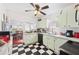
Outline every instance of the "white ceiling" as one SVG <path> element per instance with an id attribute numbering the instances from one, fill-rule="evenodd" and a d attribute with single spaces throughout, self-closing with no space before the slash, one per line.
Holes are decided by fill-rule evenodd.
<path id="1" fill-rule="evenodd" d="M 13 12 L 13 15 L 10 16 L 13 17 L 15 19 L 22 19 L 20 20 L 24 19 L 26 20 L 27 19 L 33 19 L 34 21 L 35 15 L 34 17 L 34 12 L 25 12 L 25 10 L 32 10 L 34 8 L 28 3 L 4 3 L 2 4 L 4 8 L 6 11 L 7 12 Z M 55 10 L 67 7 L 68 6 L 74 4 L 72 3 L 37 3 L 42 7 L 46 5 L 49 5 L 49 8 L 45 10 L 42 10 L 48 15 L 52 14 Z M 42 15 L 41 15 L 42 17 L 44 16 Z"/>
<path id="2" fill-rule="evenodd" d="M 31 9 L 32 11 L 33 7 L 28 3 L 7 3 L 3 4 L 4 8 L 10 11 L 13 11 L 21 13 L 25 13 L 24 9 L 25 10 L 29 10 L 28 9 L 30 10 Z M 49 5 L 49 9 L 43 11 L 48 11 L 45 13 L 49 12 L 48 13 L 52 12 L 57 9 L 64 8 L 74 3 L 38 3 L 41 7 L 45 5 Z"/>

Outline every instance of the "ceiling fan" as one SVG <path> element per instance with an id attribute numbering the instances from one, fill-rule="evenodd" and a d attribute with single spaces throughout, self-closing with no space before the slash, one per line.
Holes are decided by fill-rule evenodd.
<path id="1" fill-rule="evenodd" d="M 39 13 L 40 13 L 44 15 L 45 15 L 47 14 L 42 11 L 43 10 L 49 8 L 49 6 L 48 5 L 41 7 L 37 4 L 30 3 L 30 5 L 35 9 L 33 10 L 25 10 L 25 12 L 34 11 L 36 17 Z"/>

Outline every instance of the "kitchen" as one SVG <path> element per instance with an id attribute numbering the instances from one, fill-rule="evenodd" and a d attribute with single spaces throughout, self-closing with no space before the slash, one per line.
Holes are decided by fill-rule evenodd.
<path id="1" fill-rule="evenodd" d="M 12 54 L 17 55 L 22 55 L 20 54 L 28 55 L 32 55 L 30 54 L 37 55 L 66 55 L 64 54 L 71 55 L 78 55 L 79 53 L 79 39 L 78 41 L 79 37 L 79 26 L 78 21 L 79 23 L 78 18 L 78 10 L 79 4 L 73 3 L 44 3 L 35 4 L 37 7 L 39 4 L 40 8 L 46 5 L 46 6 L 50 6 L 45 8 L 49 8 L 48 9 L 41 11 L 46 13 L 46 15 L 43 13 L 41 14 L 38 12 L 36 16 L 36 14 L 34 16 L 34 12 L 35 13 L 37 13 L 33 11 L 29 12 L 24 12 L 28 10 L 27 9 L 31 10 L 35 8 L 31 7 L 33 6 L 33 3 L 29 4 L 31 3 L 22 4 L 24 3 L 16 3 L 10 4 L 12 3 L 8 4 L 10 3 L 3 3 L 5 4 L 0 4 L 1 8 L 0 11 L 1 9 L 0 15 L 2 20 L 0 20 L 1 24 L 0 22 L 0 30 L 4 32 L 9 31 L 10 33 L 10 41 L 8 45 L 9 45 L 8 47 L 6 46 L 7 49 L 5 50 L 9 51 L 7 53 L 3 53 L 3 55 L 5 54 L 14 55 Z M 1 49 L 4 45 L 0 47 Z M 37 8 L 36 11 L 38 11 L 39 11 Z M 4 48 L 3 48 L 4 50 L 6 49 Z M 43 14 L 45 15 L 42 15 Z M 2 41 L 2 38 L 1 39 Z"/>

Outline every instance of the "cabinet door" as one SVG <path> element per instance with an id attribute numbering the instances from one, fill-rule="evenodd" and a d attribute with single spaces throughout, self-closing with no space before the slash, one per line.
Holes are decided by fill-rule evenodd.
<path id="1" fill-rule="evenodd" d="M 56 41 L 55 39 L 55 51 L 58 55 L 59 54 L 60 46 L 61 46 L 67 42 L 68 40 L 60 38 L 56 38 L 55 36 Z"/>
<path id="2" fill-rule="evenodd" d="M 24 36 L 24 40 L 25 44 L 29 44 L 34 43 L 38 41 L 37 36 L 37 34 L 35 33 L 31 33 L 29 34 L 25 34 Z"/>
<path id="3" fill-rule="evenodd" d="M 54 38 L 48 35 L 44 35 L 43 38 L 43 44 L 45 45 L 50 49 L 54 50 Z"/>
<path id="4" fill-rule="evenodd" d="M 54 42 L 55 44 L 54 39 L 55 41 L 54 37 L 49 36 L 49 38 L 48 47 L 53 50 L 54 50 Z"/>
<path id="5" fill-rule="evenodd" d="M 24 40 L 25 44 L 31 44 L 31 42 L 32 40 L 30 35 L 28 34 L 27 34 L 23 37 L 25 37 Z"/>
<path id="6" fill-rule="evenodd" d="M 38 42 L 38 34 L 36 33 L 34 33 L 30 36 L 32 36 L 33 42 L 33 43 Z"/>
<path id="7" fill-rule="evenodd" d="M 72 5 L 67 8 L 68 9 L 68 13 L 67 26 L 70 27 L 78 27 L 78 25 L 75 20 L 75 11 L 74 6 L 76 5 Z"/>
<path id="8" fill-rule="evenodd" d="M 37 28 L 47 28 L 47 20 L 43 19 L 42 20 L 37 22 Z"/>
<path id="9" fill-rule="evenodd" d="M 43 35 L 43 44 L 46 46 L 48 46 L 48 41 L 49 43 L 48 36 L 47 35 Z"/>
<path id="10" fill-rule="evenodd" d="M 61 15 L 60 13 L 59 15 L 57 18 L 58 19 L 57 22 L 59 27 L 65 27 L 67 23 L 66 19 L 67 21 L 67 10 L 66 9 L 62 9 L 64 10 L 59 11 L 59 13 L 62 11 Z"/>
<path id="11" fill-rule="evenodd" d="M 58 46 L 58 48 L 68 41 L 68 40 L 60 38 L 56 38 L 55 36 L 56 41 L 55 39 L 55 47 L 57 48 Z"/>

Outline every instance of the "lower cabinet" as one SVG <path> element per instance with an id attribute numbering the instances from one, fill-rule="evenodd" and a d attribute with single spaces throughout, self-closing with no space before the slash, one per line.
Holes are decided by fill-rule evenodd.
<path id="1" fill-rule="evenodd" d="M 57 38 L 59 37 L 52 36 L 48 34 L 49 35 L 43 35 L 43 44 L 48 48 L 54 51 L 56 55 L 57 54 L 60 54 L 60 46 L 61 46 L 68 41 L 68 40 L 61 38 Z"/>
<path id="2" fill-rule="evenodd" d="M 48 35 L 43 35 L 43 44 L 48 48 L 52 50 L 54 50 L 54 40 L 56 40 L 52 37 Z"/>
<path id="3" fill-rule="evenodd" d="M 38 41 L 37 33 L 25 33 L 23 36 L 24 43 L 27 45 L 29 44 L 33 44 Z"/>
<path id="4" fill-rule="evenodd" d="M 56 54 L 60 54 L 60 47 L 68 41 L 68 40 L 61 38 L 59 38 L 55 37 L 55 45 L 54 43 L 55 47 L 54 46 L 55 50 L 54 50 Z"/>

